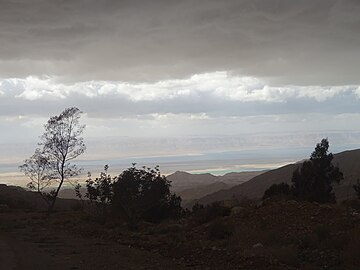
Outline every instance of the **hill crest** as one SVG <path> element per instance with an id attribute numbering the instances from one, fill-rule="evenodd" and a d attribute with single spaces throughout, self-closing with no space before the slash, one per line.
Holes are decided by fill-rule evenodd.
<path id="1" fill-rule="evenodd" d="M 273 184 L 278 184 L 282 182 L 291 183 L 292 175 L 295 169 L 301 166 L 304 160 L 302 162 L 298 162 L 275 169 L 256 176 L 248 181 L 225 190 L 221 190 L 205 196 L 186 205 L 190 207 L 196 202 L 203 204 L 208 204 L 217 201 L 230 199 L 234 197 L 241 199 L 247 198 L 252 199 L 258 199 L 262 197 L 265 190 Z M 348 198 L 352 198 L 356 195 L 352 188 L 352 184 L 356 182 L 356 180 L 360 178 L 360 149 L 353 150 L 348 150 L 335 154 L 334 155 L 333 164 L 339 167 L 344 175 L 344 179 L 340 184 L 334 185 L 334 189 L 338 202 Z"/>

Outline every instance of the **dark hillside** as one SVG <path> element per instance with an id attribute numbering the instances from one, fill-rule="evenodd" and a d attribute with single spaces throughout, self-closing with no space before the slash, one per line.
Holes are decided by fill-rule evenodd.
<path id="1" fill-rule="evenodd" d="M 34 210 L 47 211 L 47 205 L 40 196 L 36 192 L 28 191 L 20 187 L 14 186 L 8 186 L 4 184 L 0 184 L 0 204 L 5 205 L 11 209 L 23 209 Z M 78 200 L 59 199 L 56 203 L 55 210 L 70 210 L 74 205 L 78 203 Z"/>
<path id="2" fill-rule="evenodd" d="M 207 204 L 215 201 L 231 199 L 235 195 L 238 199 L 244 198 L 257 199 L 261 198 L 265 190 L 273 184 L 278 184 L 282 182 L 291 183 L 292 174 L 295 169 L 303 163 L 295 163 L 297 164 L 292 164 L 273 170 L 269 171 L 257 176 L 246 182 L 229 189 L 216 192 L 203 197 L 198 202 L 203 204 Z M 338 166 L 344 175 L 344 181 L 338 185 L 335 185 L 334 188 L 337 198 L 340 201 L 349 198 L 354 197 L 355 194 L 352 188 L 352 184 L 356 182 L 357 179 L 360 179 L 360 149 L 355 150 L 345 151 L 334 155 L 333 163 Z"/>

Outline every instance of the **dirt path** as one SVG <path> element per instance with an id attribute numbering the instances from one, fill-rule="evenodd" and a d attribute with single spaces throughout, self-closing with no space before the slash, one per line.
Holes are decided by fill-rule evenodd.
<path id="1" fill-rule="evenodd" d="M 60 231 L 58 235 L 40 228 L 23 228 L 0 234 L 0 260 L 1 270 L 40 270 L 81 269 L 171 269 L 178 270 L 188 268 L 180 265 L 173 261 L 163 257 L 159 254 L 115 243 L 108 243 L 94 239 L 88 239 L 78 238 Z"/>

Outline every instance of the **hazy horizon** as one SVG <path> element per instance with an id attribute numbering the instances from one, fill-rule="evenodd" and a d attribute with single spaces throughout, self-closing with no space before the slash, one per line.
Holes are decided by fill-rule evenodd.
<path id="1" fill-rule="evenodd" d="M 88 141 L 88 152 L 73 162 L 83 168 L 83 172 L 78 179 L 83 182 L 87 176 L 87 172 L 91 172 L 93 177 L 97 177 L 105 165 L 109 165 L 109 172 L 114 176 L 120 173 L 134 163 L 139 167 L 154 167 L 159 164 L 162 174 L 168 175 L 180 170 L 191 173 L 210 173 L 214 175 L 223 175 L 231 172 L 254 171 L 273 169 L 308 158 L 316 143 L 327 134 L 308 133 L 310 134 L 264 135 L 247 135 L 227 137 L 211 137 L 203 138 L 199 137 L 185 138 L 158 138 L 154 139 L 144 138 L 112 138 L 102 142 Z M 18 153 L 16 161 L 8 163 L 4 162 L 0 163 L 0 183 L 13 184 L 25 186 L 28 180 L 19 170 L 18 166 L 22 164 L 26 152 L 32 153 L 34 145 L 29 143 L 28 147 L 22 147 L 23 152 Z M 334 132 L 327 133 L 330 143 L 330 151 L 336 153 L 360 148 L 360 132 L 348 133 L 345 137 L 343 133 Z M 162 147 L 162 152 L 154 152 L 153 147 L 157 148 Z M 145 145 L 153 145 L 146 149 Z M 203 145 L 198 145 L 199 141 Z M 9 149 L 14 149 L 10 145 Z M 179 149 L 174 152 L 174 148 Z"/>

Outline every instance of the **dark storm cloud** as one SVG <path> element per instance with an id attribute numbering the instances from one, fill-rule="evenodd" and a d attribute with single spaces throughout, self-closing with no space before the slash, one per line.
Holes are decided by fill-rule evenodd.
<path id="1" fill-rule="evenodd" d="M 9 77 L 25 77 L 31 75 L 52 75 L 66 81 L 92 80 L 153 81 L 177 77 L 185 77 L 192 74 L 224 70 L 240 74 L 266 78 L 274 84 L 310 84 L 314 85 L 359 84 L 358 68 L 360 61 L 360 1 L 310 0 L 294 1 L 280 0 L 178 1 L 104 1 L 86 0 L 60 1 L 28 0 L 8 1 L 0 0 L 0 76 L 4 78 Z"/>

